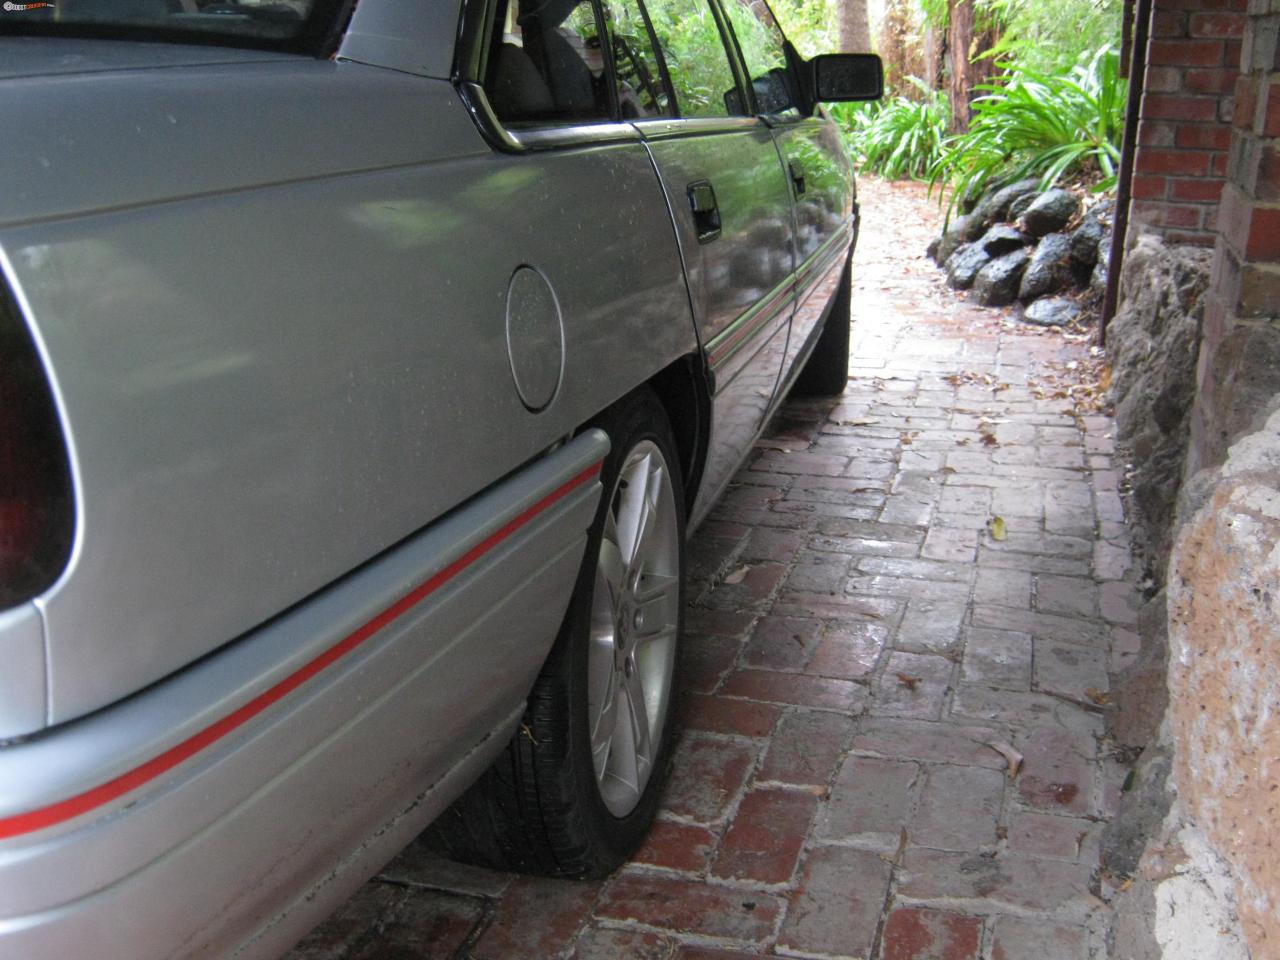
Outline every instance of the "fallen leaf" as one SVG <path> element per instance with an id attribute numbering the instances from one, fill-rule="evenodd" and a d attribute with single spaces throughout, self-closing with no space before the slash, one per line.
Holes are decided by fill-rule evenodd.
<path id="1" fill-rule="evenodd" d="M 737 584 L 743 581 L 751 569 L 750 565 L 743 565 L 727 575 L 723 581 L 726 584 Z"/>
<path id="2" fill-rule="evenodd" d="M 971 442 L 971 438 L 966 437 L 960 438 L 955 441 L 957 445 L 963 446 L 967 445 Z"/>
<path id="3" fill-rule="evenodd" d="M 910 675 L 902 672 L 897 672 L 896 676 L 900 684 L 909 690 L 914 691 L 922 680 L 922 677 Z"/>
<path id="4" fill-rule="evenodd" d="M 993 741 L 985 743 L 988 747 L 1002 755 L 1006 761 L 1008 771 L 1010 778 L 1016 778 L 1023 762 L 1024 757 L 1008 744 L 1001 741 Z"/>
<path id="5" fill-rule="evenodd" d="M 1006 524 L 1003 518 L 998 515 L 989 519 L 988 524 L 988 530 L 993 540 L 1000 541 L 1005 541 L 1007 538 L 1007 529 Z"/>
<path id="6" fill-rule="evenodd" d="M 1085 696 L 1092 702 L 1100 706 L 1105 705 L 1110 702 L 1110 696 L 1107 692 L 1091 687 L 1085 689 Z"/>
<path id="7" fill-rule="evenodd" d="M 980 433 L 982 443 L 986 446 L 996 446 L 999 444 L 995 434 L 984 431 Z"/>
<path id="8" fill-rule="evenodd" d="M 756 448 L 774 450 L 786 453 L 800 452 L 808 449 L 809 444 L 789 444 L 779 441 L 761 440 L 755 444 Z"/>
<path id="9" fill-rule="evenodd" d="M 957 473 L 957 470 L 955 468 L 948 466 L 943 466 L 938 472 L 944 475 L 948 475 Z"/>
<path id="10" fill-rule="evenodd" d="M 846 419 L 838 421 L 839 425 L 850 426 L 868 426 L 878 424 L 879 420 L 875 418 L 854 418 L 852 419 Z"/>

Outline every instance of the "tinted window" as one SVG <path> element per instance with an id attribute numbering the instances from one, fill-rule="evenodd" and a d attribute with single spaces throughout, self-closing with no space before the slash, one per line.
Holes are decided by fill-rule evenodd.
<path id="1" fill-rule="evenodd" d="M 509 0 L 498 13 L 499 33 L 491 49 L 484 85 L 496 115 L 504 121 L 587 121 L 612 119 L 599 28 L 591 0 Z"/>
<path id="2" fill-rule="evenodd" d="M 625 119 L 668 116 L 672 114 L 672 100 L 644 12 L 634 0 L 604 0 L 603 7 L 612 43 L 613 58 L 617 77 L 618 97 L 621 115 Z"/>
<path id="3" fill-rule="evenodd" d="M 723 0 L 723 5 L 731 24 L 750 77 L 759 112 L 767 114 L 782 113 L 795 108 L 788 84 L 788 65 L 784 50 L 784 37 L 767 5 L 759 0 Z"/>
<path id="4" fill-rule="evenodd" d="M 718 24 L 706 0 L 647 0 L 646 6 L 661 48 L 681 116 L 690 117 L 722 117 L 743 113 L 740 98 Z"/>

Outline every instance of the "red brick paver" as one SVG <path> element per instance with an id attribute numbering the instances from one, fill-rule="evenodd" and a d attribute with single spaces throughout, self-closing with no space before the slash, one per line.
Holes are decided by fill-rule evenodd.
<path id="1" fill-rule="evenodd" d="M 440 861 L 414 845 L 296 949 L 290 960 L 445 957 L 460 960 L 745 960 L 768 957 L 886 960 L 1081 960 L 1100 955 L 1103 904 L 1092 894 L 1099 837 L 1125 775 L 1102 738 L 1108 672 L 1136 657 L 1130 555 L 1108 418 L 1071 408 L 1060 383 L 1090 354 L 1086 338 L 1025 327 L 1000 312 L 976 309 L 946 290 L 922 254 L 938 212 L 916 189 L 863 183 L 865 225 L 856 260 L 853 354 L 848 388 L 839 399 L 788 402 L 693 540 L 682 670 L 685 723 L 657 827 L 632 862 L 603 883 L 533 880 Z M 996 516 L 1004 521 L 1003 540 L 990 533 Z"/>

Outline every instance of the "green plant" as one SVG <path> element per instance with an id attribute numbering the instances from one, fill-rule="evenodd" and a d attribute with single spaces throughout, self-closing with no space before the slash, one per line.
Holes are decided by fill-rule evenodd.
<path id="1" fill-rule="evenodd" d="M 998 65 L 1007 72 L 993 83 L 979 85 L 986 93 L 973 103 L 974 116 L 968 132 L 950 138 L 929 173 L 931 186 L 943 183 L 951 190 L 950 210 L 977 199 L 991 187 L 1036 175 L 1045 189 L 1069 175 L 1091 182 L 1097 192 L 1114 186 L 1119 158 L 1126 84 L 1119 74 L 1119 55 L 1110 44 L 1085 57 L 1066 76 L 1046 74 L 1028 67 L 1004 63 Z"/>
<path id="2" fill-rule="evenodd" d="M 945 95 L 932 91 L 918 78 L 908 76 L 908 81 L 917 89 L 922 99 L 914 100 L 902 96 L 872 104 L 837 104 L 831 110 L 840 123 L 851 151 L 860 168 L 890 179 L 924 179 L 939 159 L 947 131 L 949 115 Z"/>

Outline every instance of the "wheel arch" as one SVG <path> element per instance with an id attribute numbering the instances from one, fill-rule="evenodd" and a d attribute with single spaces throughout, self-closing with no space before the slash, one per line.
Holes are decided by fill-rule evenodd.
<path id="1" fill-rule="evenodd" d="M 650 378 L 646 384 L 656 395 L 666 412 L 677 444 L 684 486 L 686 512 L 690 511 L 695 500 L 705 464 L 709 443 L 711 419 L 711 393 L 708 374 L 701 353 L 690 353 L 679 358 Z"/>

